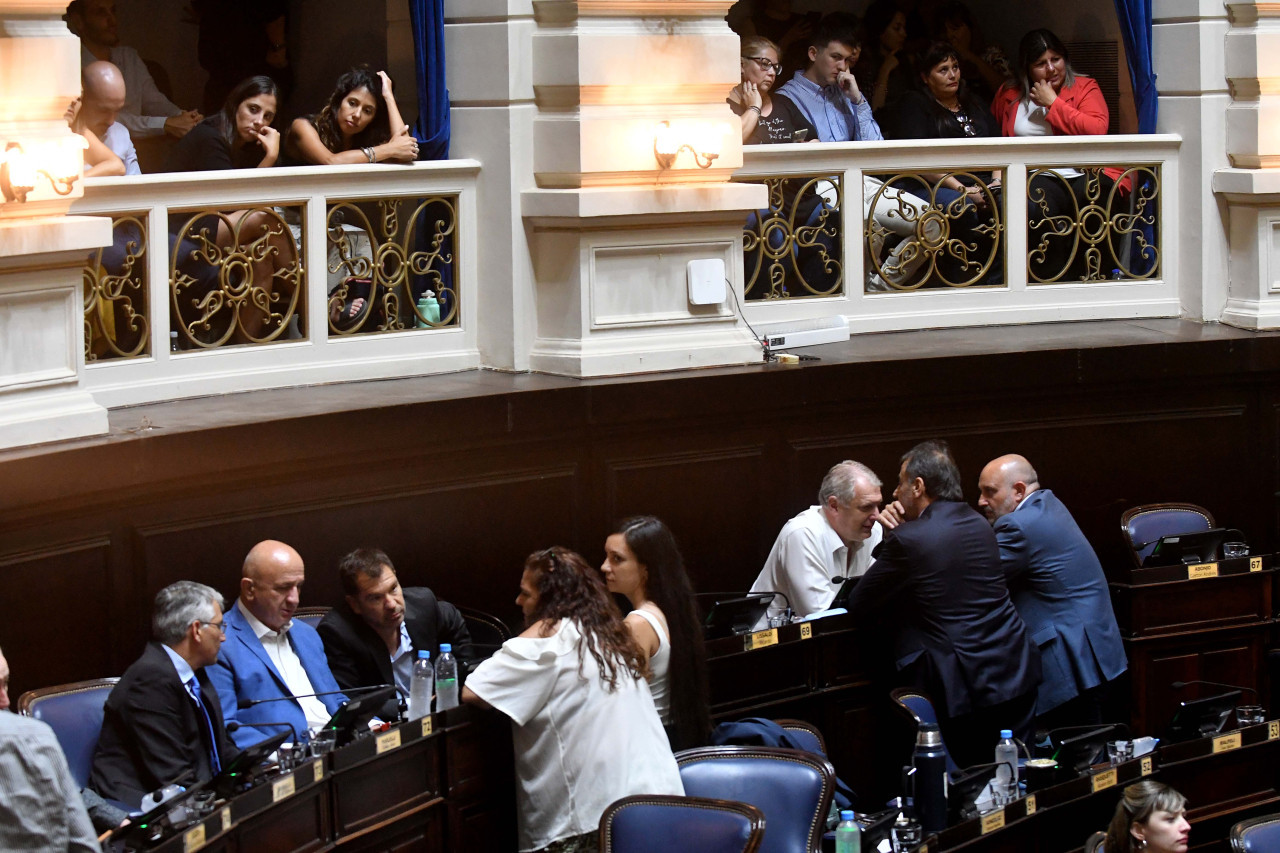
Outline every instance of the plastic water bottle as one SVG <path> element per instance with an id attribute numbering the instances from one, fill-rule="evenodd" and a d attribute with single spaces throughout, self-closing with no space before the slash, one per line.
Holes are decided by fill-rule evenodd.
<path id="1" fill-rule="evenodd" d="M 436 696 L 436 711 L 442 711 L 457 707 L 459 703 L 459 692 L 457 662 L 451 652 L 451 644 L 444 643 L 440 645 L 440 653 L 435 672 Z"/>
<path id="2" fill-rule="evenodd" d="M 916 771 L 914 775 L 914 806 L 925 833 L 937 833 L 945 829 L 947 816 L 947 785 L 946 770 L 947 754 L 938 725 L 934 723 L 921 723 L 918 728 L 917 739 L 912 761 Z"/>
<path id="3" fill-rule="evenodd" d="M 418 651 L 418 659 L 414 662 L 410 688 L 410 694 L 408 708 L 408 720 L 418 719 L 431 713 L 431 695 L 434 676 L 432 664 L 430 660 L 430 651 Z"/>
<path id="4" fill-rule="evenodd" d="M 995 747 L 994 760 L 997 764 L 1004 765 L 997 768 L 996 780 L 998 788 L 1002 790 L 1006 798 L 1011 799 L 1016 798 L 1018 773 L 1017 769 L 1018 757 L 1018 748 L 1011 731 L 1006 729 L 1000 731 L 1000 739 Z"/>
<path id="5" fill-rule="evenodd" d="M 835 845 L 836 853 L 861 853 L 861 830 L 854 818 L 854 812 L 850 810 L 841 810 L 840 815 L 840 822 L 837 827 L 835 835 Z"/>

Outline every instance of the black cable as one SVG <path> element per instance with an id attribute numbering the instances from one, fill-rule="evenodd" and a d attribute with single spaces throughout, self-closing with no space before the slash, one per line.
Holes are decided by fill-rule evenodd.
<path id="1" fill-rule="evenodd" d="M 766 339 L 762 338 L 751 325 L 747 319 L 741 305 L 738 301 L 736 295 L 736 291 L 732 283 L 725 277 L 725 281 L 728 290 L 734 301 L 739 316 L 741 317 L 753 336 L 754 340 L 761 345 L 764 362 L 772 361 L 774 357 L 767 343 Z"/>

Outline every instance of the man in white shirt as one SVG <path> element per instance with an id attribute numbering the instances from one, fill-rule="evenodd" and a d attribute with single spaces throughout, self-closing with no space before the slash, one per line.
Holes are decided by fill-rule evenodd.
<path id="1" fill-rule="evenodd" d="M 881 481 L 870 469 L 858 462 L 847 460 L 832 467 L 823 479 L 819 493 L 819 503 L 794 517 L 782 528 L 759 575 L 750 592 L 778 592 L 764 618 L 780 615 L 789 607 L 797 615 L 803 616 L 827 609 L 845 579 L 864 574 L 873 562 L 872 552 L 881 539 L 882 531 L 878 524 L 881 499 Z"/>
<path id="2" fill-rule="evenodd" d="M 161 93 L 136 50 L 119 44 L 116 14 L 116 0 L 73 0 L 68 7 L 65 19 L 71 31 L 81 38 L 83 67 L 97 60 L 111 61 L 122 72 L 126 86 L 126 99 L 118 119 L 135 139 L 168 135 L 180 139 L 204 118 L 197 110 L 183 111 Z"/>
<path id="3" fill-rule="evenodd" d="M 283 542 L 267 540 L 253 546 L 243 566 L 239 597 L 225 617 L 227 640 L 209 674 L 218 691 L 227 724 L 236 721 L 241 725 L 232 735 L 238 745 L 249 746 L 281 731 L 282 726 L 267 723 L 289 723 L 298 737 L 305 731 L 323 726 L 346 699 L 330 671 L 321 639 L 314 628 L 294 618 L 306 570 L 298 552 Z"/>
<path id="4" fill-rule="evenodd" d="M 82 99 L 76 122 L 76 128 L 86 128 L 94 134 L 124 162 L 127 175 L 141 175 L 135 148 L 128 129 L 116 119 L 126 100 L 126 86 L 123 76 L 115 65 L 106 61 L 95 61 L 84 66 L 82 73 Z"/>

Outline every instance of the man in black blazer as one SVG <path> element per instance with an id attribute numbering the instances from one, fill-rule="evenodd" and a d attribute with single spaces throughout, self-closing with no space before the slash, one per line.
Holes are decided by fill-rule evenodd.
<path id="1" fill-rule="evenodd" d="M 1036 688 L 1040 678 L 1040 659 L 1011 601 L 1002 570 L 996 538 L 985 519 L 964 502 L 959 472 L 944 441 L 918 443 L 903 457 L 894 501 L 881 516 L 889 532 L 874 553 L 875 562 L 854 590 L 848 609 L 859 617 L 887 619 L 894 638 L 896 667 L 907 684 L 929 693 L 938 713 L 947 747 L 960 766 L 990 761 L 999 730 L 1008 728 L 1025 741 L 1031 737 Z"/>
<path id="2" fill-rule="evenodd" d="M 144 795 L 176 780 L 185 785 L 210 779 L 240 752 L 226 734 L 219 699 L 204 670 L 215 662 L 223 639 L 223 599 L 216 590 L 201 584 L 181 580 L 160 591 L 155 600 L 152 621 L 153 640 L 117 683 L 105 702 L 103 724 L 91 769 L 90 787 L 104 797 L 137 807 Z"/>
<path id="3" fill-rule="evenodd" d="M 471 637 L 462 616 L 455 606 L 438 600 L 428 587 L 402 589 L 390 558 L 379 549 L 361 548 L 345 556 L 339 564 L 339 576 L 344 592 L 344 603 L 329 611 L 317 626 L 333 675 L 343 689 L 394 683 L 408 697 L 413 663 L 419 650 L 430 651 L 433 666 L 439 657 L 439 643 L 449 643 L 458 662 L 460 680 L 472 660 Z M 379 713 L 385 719 L 395 719 L 399 712 L 394 698 Z"/>

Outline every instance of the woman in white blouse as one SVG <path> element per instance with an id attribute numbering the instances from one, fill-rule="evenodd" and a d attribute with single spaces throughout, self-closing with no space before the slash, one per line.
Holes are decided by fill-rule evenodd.
<path id="1" fill-rule="evenodd" d="M 516 763 L 519 850 L 558 853 L 595 850 L 596 827 L 605 808 L 616 799 L 637 794 L 683 795 L 683 786 L 645 678 L 648 671 L 645 657 L 630 635 L 599 573 L 573 551 L 554 546 L 527 558 L 516 601 L 524 612 L 526 630 L 473 670 L 461 694 L 464 702 L 494 708 L 512 719 Z"/>
<path id="2" fill-rule="evenodd" d="M 649 681 L 654 701 L 675 751 L 708 744 L 710 733 L 710 723 L 705 653 L 693 590 L 675 539 L 667 526 L 654 516 L 643 516 L 625 520 L 605 542 L 605 560 L 600 568 L 610 591 L 626 596 L 633 608 L 624 623 L 648 657 L 650 670 Z"/>

